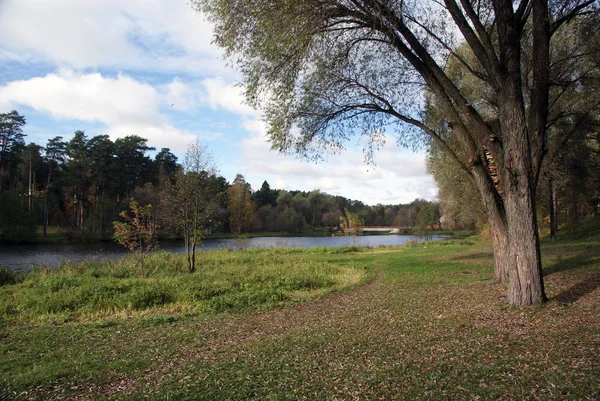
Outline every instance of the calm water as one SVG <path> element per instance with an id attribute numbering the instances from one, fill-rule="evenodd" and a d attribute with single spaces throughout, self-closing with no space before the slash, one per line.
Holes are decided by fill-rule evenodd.
<path id="1" fill-rule="evenodd" d="M 68 261 L 92 260 L 96 261 L 119 258 L 127 254 L 127 250 L 122 246 L 109 242 L 101 243 L 62 245 L 39 244 L 35 245 L 0 245 L 0 265 L 13 270 L 22 271 L 27 271 L 36 266 L 42 266 L 57 267 L 61 262 Z M 417 236 L 403 235 L 377 235 L 373 236 L 349 237 L 261 237 L 242 240 L 232 239 L 207 240 L 203 242 L 203 250 L 227 248 L 232 249 L 262 247 L 299 247 L 306 248 L 320 246 L 332 247 L 354 245 L 375 247 L 381 245 L 401 245 L 411 240 L 418 240 Z M 159 249 L 177 253 L 185 253 L 183 241 L 164 241 L 159 243 Z M 438 236 L 432 239 L 439 240 L 443 238 Z"/>

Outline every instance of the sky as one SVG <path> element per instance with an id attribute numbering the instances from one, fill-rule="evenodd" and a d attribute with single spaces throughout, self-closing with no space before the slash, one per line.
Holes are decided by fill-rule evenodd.
<path id="1" fill-rule="evenodd" d="M 266 179 L 272 188 L 309 191 L 316 189 L 374 205 L 408 203 L 416 198 L 435 199 L 438 193 L 433 179 L 426 171 L 424 154 L 398 147 L 392 134 L 386 134 L 386 142 L 375 155 L 374 164 L 365 164 L 361 144 L 354 140 L 343 153 L 327 156 L 319 164 L 271 151 L 260 111 L 254 110 L 244 103 L 240 86 L 241 76 L 223 57 L 223 51 L 212 43 L 212 26 L 202 15 L 191 9 L 187 0 L 0 0 L 0 113 L 15 109 L 28 120 L 24 130 L 26 141 L 45 145 L 48 139 L 60 135 L 69 140 L 76 130 L 83 130 L 90 137 L 106 133 L 113 139 L 130 135 L 138 135 L 147 139 L 149 146 L 170 148 L 181 160 L 188 144 L 197 138 L 211 150 L 218 162 L 220 173 L 231 182 L 240 172 L 256 191 Z"/>

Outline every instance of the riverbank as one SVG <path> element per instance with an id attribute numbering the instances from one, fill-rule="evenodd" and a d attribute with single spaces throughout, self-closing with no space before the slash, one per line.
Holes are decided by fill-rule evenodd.
<path id="1" fill-rule="evenodd" d="M 47 232 L 47 236 L 43 236 L 43 226 L 38 226 L 35 237 L 25 242 L 16 242 L 2 241 L 0 236 L 0 245 L 7 246 L 12 246 L 42 244 L 72 244 L 91 243 L 114 242 L 110 233 L 88 233 L 88 232 L 72 234 L 59 227 L 48 227 Z M 319 230 L 308 230 L 294 233 L 284 232 L 252 232 L 239 235 L 233 234 L 229 232 L 218 232 L 207 234 L 205 239 L 213 240 L 220 239 L 244 239 L 266 237 L 329 237 L 338 235 L 337 231 L 333 230 L 317 229 Z M 475 234 L 474 232 L 466 230 L 429 230 L 426 236 L 449 236 L 457 238 L 463 238 Z M 402 230 L 401 232 L 393 234 L 386 232 L 368 232 L 368 235 L 413 235 L 413 230 Z M 162 235 L 159 239 L 165 241 L 182 240 L 184 239 L 174 235 Z"/>
<path id="2" fill-rule="evenodd" d="M 112 242 L 96 243 L 62 244 L 38 244 L 9 247 L 0 247 L 0 265 L 12 270 L 25 272 L 41 268 L 55 268 L 66 262 L 89 261 L 98 262 L 122 258 L 128 254 L 128 250 L 122 246 Z M 401 245 L 409 241 L 422 242 L 424 238 L 414 236 L 398 235 L 365 235 L 358 237 L 257 237 L 250 238 L 242 237 L 226 239 L 206 239 L 196 248 L 200 252 L 221 249 L 234 250 L 256 248 L 278 248 L 282 247 L 301 248 L 324 247 L 366 246 L 371 247 Z M 184 242 L 180 240 L 158 241 L 155 251 L 165 251 L 180 254 L 185 253 Z M 437 240 L 447 239 L 447 237 L 432 237 Z"/>
<path id="3" fill-rule="evenodd" d="M 189 307 L 160 303 L 108 313 L 85 312 L 50 313 L 41 309 L 20 315 L 5 304 L 0 310 L 12 313 L 3 317 L 0 332 L 0 389 L 16 399 L 176 399 L 180 400 L 297 399 L 579 399 L 599 398 L 597 369 L 600 364 L 600 312 L 600 238 L 596 234 L 542 243 L 546 288 L 550 301 L 541 307 L 517 308 L 504 304 L 504 287 L 492 284 L 492 257 L 489 242 L 454 241 L 398 247 L 315 249 L 225 251 L 194 274 L 200 280 L 224 272 L 209 288 L 230 288 L 222 280 L 234 275 L 235 291 L 251 288 L 254 295 L 266 290 L 267 296 L 231 296 L 249 301 L 237 310 L 234 303 L 220 303 L 224 308 L 207 308 L 203 301 L 228 294 L 203 292 Z M 45 291 L 46 296 L 77 287 L 68 273 L 39 272 L 34 282 L 1 287 L 3 301 L 28 291 Z M 113 280 L 122 291 L 137 280 L 115 267 L 111 277 L 93 267 L 85 268 L 87 280 Z M 138 279 L 153 285 L 165 280 L 187 287 L 192 276 L 179 270 L 159 271 Z M 294 280 L 280 279 L 285 271 L 276 269 L 270 279 L 258 272 L 265 263 L 273 269 L 283 265 L 300 272 Z M 300 296 L 289 296 L 282 303 L 268 288 L 289 283 Z M 315 272 L 342 272 L 353 280 L 337 280 L 338 273 L 320 275 L 315 285 L 303 280 L 315 276 Z M 118 299 L 119 290 L 110 292 Z M 336 288 L 343 281 L 351 284 Z"/>

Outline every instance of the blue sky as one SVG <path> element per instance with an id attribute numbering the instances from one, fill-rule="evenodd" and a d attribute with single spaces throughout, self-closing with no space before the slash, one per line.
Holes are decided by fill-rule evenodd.
<path id="1" fill-rule="evenodd" d="M 320 189 L 325 192 L 363 201 L 368 204 L 406 203 L 418 197 L 432 199 L 438 194 L 432 178 L 425 170 L 425 155 L 399 148 L 391 135 L 387 135 L 386 143 L 375 156 L 375 165 L 365 165 L 360 143 L 352 142 L 346 152 L 328 157 L 318 165 L 270 151 L 260 112 L 245 106 L 239 86 L 240 75 L 223 60 L 221 50 L 212 44 L 212 27 L 201 15 L 191 9 L 185 0 L 0 0 L 0 111 L 17 110 L 27 118 L 26 139 L 41 144 L 57 134 L 69 139 L 75 130 L 84 130 L 89 137 L 108 133 L 112 139 L 134 134 L 148 139 L 150 145 L 157 148 L 168 147 L 181 158 L 189 143 L 197 138 L 211 149 L 219 163 L 221 174 L 231 182 L 237 173 L 242 173 L 255 190 L 267 179 L 273 188 L 307 190 Z"/>

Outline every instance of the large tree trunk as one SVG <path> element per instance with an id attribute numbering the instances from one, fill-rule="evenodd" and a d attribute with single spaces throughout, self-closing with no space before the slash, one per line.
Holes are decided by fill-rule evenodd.
<path id="1" fill-rule="evenodd" d="M 510 263 L 508 273 L 508 283 L 507 300 L 510 304 L 521 305 L 526 305 L 542 303 L 547 300 L 544 289 L 539 242 L 534 208 L 533 197 L 530 190 L 528 195 L 523 196 L 511 194 L 507 197 L 507 203 L 509 222 L 508 238 Z M 526 187 L 523 192 L 527 191 Z"/>
<path id="2" fill-rule="evenodd" d="M 547 15 L 547 3 L 543 0 L 533 0 L 533 22 L 544 24 L 543 29 L 534 28 L 533 41 L 540 47 L 534 50 L 533 76 L 536 86 L 532 93 L 532 98 L 529 113 L 529 127 L 527 122 L 521 77 L 521 54 L 520 31 L 514 21 L 511 1 L 499 1 L 495 4 L 498 30 L 499 48 L 501 62 L 505 68 L 502 74 L 502 84 L 498 92 L 498 114 L 502 136 L 502 148 L 499 152 L 502 157 L 502 170 L 500 174 L 500 184 L 502 188 L 507 225 L 509 261 L 507 299 L 508 303 L 518 305 L 528 305 L 546 302 L 543 281 L 540 248 L 535 209 L 535 190 L 538 174 L 538 169 L 544 149 L 547 111 L 547 64 L 547 42 L 549 37 Z"/>
<path id="3" fill-rule="evenodd" d="M 515 112 L 521 107 L 507 97 L 501 110 L 502 129 L 505 135 L 504 164 L 506 171 L 503 178 L 504 196 L 504 204 L 506 208 L 509 258 L 507 301 L 511 304 L 520 305 L 528 305 L 542 303 L 547 300 L 544 290 L 540 250 L 535 208 L 534 176 L 527 128 L 525 122 L 524 113 Z"/>

